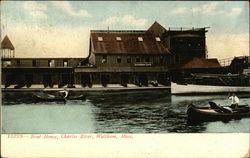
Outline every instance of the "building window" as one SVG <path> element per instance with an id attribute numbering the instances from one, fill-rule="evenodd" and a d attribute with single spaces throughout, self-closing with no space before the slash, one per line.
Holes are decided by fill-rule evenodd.
<path id="1" fill-rule="evenodd" d="M 98 37 L 98 41 L 103 41 L 103 37 Z"/>
<path id="2" fill-rule="evenodd" d="M 145 61 L 148 62 L 150 62 L 150 58 L 148 57 L 146 57 Z"/>
<path id="3" fill-rule="evenodd" d="M 37 66 L 36 60 L 32 60 L 32 66 Z"/>
<path id="4" fill-rule="evenodd" d="M 107 63 L 107 55 L 103 55 L 102 58 L 102 63 Z"/>
<path id="5" fill-rule="evenodd" d="M 129 57 L 127 57 L 127 63 L 131 63 L 131 58 Z"/>
<path id="6" fill-rule="evenodd" d="M 11 61 L 3 61 L 3 67 L 6 67 L 11 66 Z"/>
<path id="7" fill-rule="evenodd" d="M 69 60 L 65 59 L 63 61 L 63 67 L 67 67 L 68 65 L 68 61 Z"/>
<path id="8" fill-rule="evenodd" d="M 20 60 L 17 60 L 17 66 L 20 66 Z"/>
<path id="9" fill-rule="evenodd" d="M 118 41 L 121 41 L 122 40 L 121 37 L 116 37 L 117 42 Z"/>
<path id="10" fill-rule="evenodd" d="M 121 63 L 121 57 L 117 57 L 117 63 Z"/>
<path id="11" fill-rule="evenodd" d="M 55 64 L 54 60 L 49 60 L 48 63 L 49 68 L 50 67 L 54 67 L 55 65 Z"/>
<path id="12" fill-rule="evenodd" d="M 143 38 L 142 37 L 138 37 L 138 41 L 143 41 Z"/>
<path id="13" fill-rule="evenodd" d="M 163 57 L 160 57 L 160 64 L 163 64 Z"/>
<path id="14" fill-rule="evenodd" d="M 140 56 L 139 58 L 138 56 L 136 59 L 136 62 L 140 62 L 141 60 Z"/>
<path id="15" fill-rule="evenodd" d="M 160 37 L 155 37 L 156 42 L 157 41 L 161 41 Z"/>

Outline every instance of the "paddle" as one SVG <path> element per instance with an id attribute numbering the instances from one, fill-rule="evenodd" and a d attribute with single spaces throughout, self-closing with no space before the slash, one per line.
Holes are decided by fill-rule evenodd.
<path id="1" fill-rule="evenodd" d="M 209 102 L 211 109 L 220 109 L 222 112 L 227 113 L 232 113 L 232 111 L 233 110 L 229 109 L 229 107 L 223 107 L 219 105 L 217 105 L 217 104 L 213 102 Z"/>
<path id="2" fill-rule="evenodd" d="M 220 109 L 220 105 L 219 107 L 216 103 L 209 101 L 210 108 L 213 109 Z"/>

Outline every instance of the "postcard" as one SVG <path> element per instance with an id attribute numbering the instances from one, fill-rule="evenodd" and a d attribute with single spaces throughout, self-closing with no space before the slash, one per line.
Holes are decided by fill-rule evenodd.
<path id="1" fill-rule="evenodd" d="M 249 31 L 249 4 L 245 1 L 92 1 L 1 1 L 1 156 L 6 157 L 186 157 L 249 157 L 250 107 L 249 87 L 250 83 Z"/>

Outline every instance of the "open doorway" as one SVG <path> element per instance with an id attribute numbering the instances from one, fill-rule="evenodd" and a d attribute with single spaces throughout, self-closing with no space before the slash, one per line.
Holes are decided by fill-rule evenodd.
<path id="1" fill-rule="evenodd" d="M 50 74 L 47 74 L 43 75 L 43 84 L 45 88 L 51 85 L 52 83 L 52 76 Z"/>
<path id="2" fill-rule="evenodd" d="M 107 74 L 101 74 L 101 82 L 104 87 L 106 87 L 109 82 L 110 84 L 110 76 Z"/>
<path id="3" fill-rule="evenodd" d="M 129 82 L 129 74 L 121 74 L 121 85 L 125 87 L 127 87 L 127 85 Z"/>
<path id="4" fill-rule="evenodd" d="M 139 73 L 138 77 L 139 85 L 148 86 L 148 78 L 146 73 Z"/>
<path id="5" fill-rule="evenodd" d="M 81 83 L 83 87 L 89 86 L 87 87 L 92 87 L 91 78 L 91 77 L 90 73 L 82 73 L 81 76 Z"/>

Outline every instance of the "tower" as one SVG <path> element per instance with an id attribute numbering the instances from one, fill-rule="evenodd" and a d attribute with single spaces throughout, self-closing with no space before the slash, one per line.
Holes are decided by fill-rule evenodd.
<path id="1" fill-rule="evenodd" d="M 1 57 L 4 58 L 14 58 L 15 56 L 15 49 L 8 36 L 6 35 L 2 41 L 1 44 L 1 51 L 2 49 L 1 53 L 2 51 Z"/>

